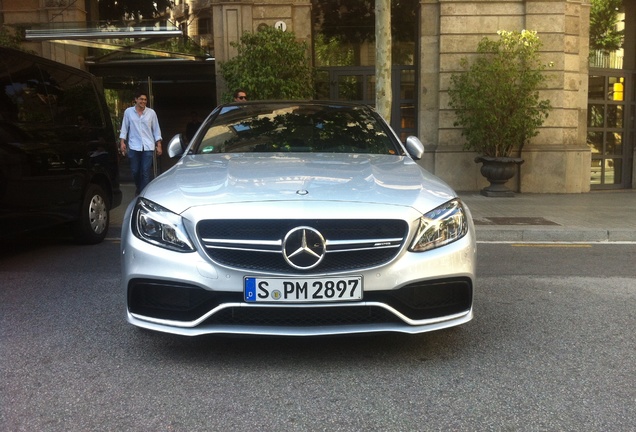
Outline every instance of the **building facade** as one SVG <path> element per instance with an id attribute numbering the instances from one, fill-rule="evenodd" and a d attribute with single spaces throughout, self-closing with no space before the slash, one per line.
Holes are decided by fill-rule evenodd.
<path id="1" fill-rule="evenodd" d="M 460 130 L 454 126 L 454 112 L 449 108 L 447 91 L 452 73 L 460 72 L 460 59 L 472 56 L 481 37 L 495 37 L 498 30 L 536 30 L 543 43 L 542 58 L 553 65 L 546 73 L 549 80 L 540 97 L 550 99 L 553 109 L 537 136 L 524 146 L 520 155 L 525 161 L 509 186 L 523 193 L 581 193 L 596 189 L 636 188 L 635 164 L 636 140 L 636 0 L 623 0 L 624 10 L 620 11 L 625 33 L 624 49 L 619 53 L 620 61 L 589 61 L 590 0 L 392 0 L 393 42 L 393 97 L 392 124 L 403 138 L 410 134 L 418 135 L 427 149 L 421 164 L 460 191 L 476 191 L 487 185 L 471 152 L 465 151 Z M 219 64 L 237 54 L 233 46 L 244 32 L 255 32 L 264 26 L 273 26 L 293 33 L 312 47 L 309 57 L 317 69 L 316 97 L 375 103 L 375 53 L 372 2 L 361 0 L 176 0 L 170 15 L 187 36 L 209 51 L 216 63 L 216 96 L 227 91 L 219 74 Z M 54 12 L 54 4 L 77 3 L 72 0 L 3 0 L 5 23 L 27 20 L 59 20 L 60 12 Z M 51 45 L 38 51 L 47 57 L 59 48 Z M 7 10 L 9 4 L 30 15 Z M 76 13 L 78 20 L 87 8 L 78 7 Z"/>
<path id="2" fill-rule="evenodd" d="M 494 37 L 498 30 L 536 29 L 543 43 L 542 57 L 553 65 L 547 72 L 548 82 L 540 97 L 550 99 L 553 109 L 538 135 L 525 145 L 520 155 L 525 160 L 512 184 L 517 191 L 531 193 L 581 193 L 594 189 L 633 188 L 636 184 L 635 172 L 634 89 L 636 8 L 633 0 L 624 1 L 625 48 L 622 68 L 590 68 L 589 55 L 590 0 L 421 0 L 415 4 L 416 18 L 412 60 L 394 62 L 396 84 L 393 125 L 400 132 L 417 134 L 426 146 L 426 155 L 421 163 L 456 189 L 464 191 L 479 190 L 487 184 L 474 161 L 475 154 L 464 150 L 461 132 L 454 124 L 454 112 L 449 109 L 447 91 L 451 75 L 459 70 L 460 59 L 473 54 L 479 40 L 485 36 Z M 320 0 L 229 1 L 209 0 L 204 3 L 213 11 L 214 54 L 218 64 L 236 54 L 230 42 L 237 42 L 244 31 L 257 31 L 262 25 L 277 26 L 294 32 L 299 40 L 307 41 L 315 48 L 312 58 L 319 71 L 330 75 L 321 82 L 319 72 L 318 95 L 374 103 L 372 57 L 367 40 L 361 39 L 356 62 L 325 66 L 316 53 L 323 33 L 319 25 L 324 9 Z M 329 15 L 329 19 L 342 19 L 344 26 L 351 25 L 342 9 L 356 9 L 356 2 L 334 2 L 341 10 L 338 15 Z M 394 9 L 392 20 L 401 24 L 409 20 Z M 337 85 L 335 90 L 321 92 L 319 86 L 325 82 Z M 217 95 L 223 91 L 223 81 L 217 77 Z M 346 93 L 353 79 L 359 91 Z M 360 28 L 365 24 L 364 14 L 359 14 Z M 619 86 L 623 92 L 613 92 Z"/>

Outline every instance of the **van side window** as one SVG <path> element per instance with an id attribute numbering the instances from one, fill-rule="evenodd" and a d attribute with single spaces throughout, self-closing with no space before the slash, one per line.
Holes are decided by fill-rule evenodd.
<path id="1" fill-rule="evenodd" d="M 46 91 L 54 120 L 57 125 L 78 125 L 78 118 L 86 120 L 91 127 L 104 127 L 104 121 L 96 90 L 91 81 L 82 76 L 71 71 L 54 68 L 49 68 L 45 65 L 40 65 L 41 73 L 43 80 L 43 85 Z"/>
<path id="2" fill-rule="evenodd" d="M 4 120 L 13 122 L 34 124 L 39 123 L 51 123 L 52 115 L 48 101 L 46 90 L 43 85 L 40 71 L 34 63 L 15 58 L 5 62 L 6 68 L 0 69 L 0 88 L 2 92 L 3 106 L 1 114 Z"/>

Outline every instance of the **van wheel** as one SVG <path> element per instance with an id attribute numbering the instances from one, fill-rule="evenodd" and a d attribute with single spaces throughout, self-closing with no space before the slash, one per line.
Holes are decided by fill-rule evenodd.
<path id="1" fill-rule="evenodd" d="M 102 242 L 107 235 L 109 224 L 109 209 L 108 200 L 102 188 L 96 184 L 90 184 L 87 189 L 84 198 L 80 211 L 79 219 L 75 224 L 75 229 L 77 241 L 83 244 L 96 244 Z"/>

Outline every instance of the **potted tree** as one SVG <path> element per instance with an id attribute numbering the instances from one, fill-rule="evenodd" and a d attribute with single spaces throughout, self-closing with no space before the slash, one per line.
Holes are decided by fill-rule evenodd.
<path id="1" fill-rule="evenodd" d="M 230 42 L 231 46 L 237 49 L 237 55 L 221 64 L 220 68 L 221 74 L 228 88 L 228 92 L 222 97 L 226 101 L 230 101 L 232 93 L 235 89 L 244 89 L 249 96 L 250 100 L 267 99 L 311 99 L 314 93 L 313 77 L 314 71 L 307 57 L 308 48 L 306 43 L 297 41 L 294 33 L 283 31 L 273 27 L 262 25 L 256 33 L 245 32 L 239 42 Z"/>
<path id="2" fill-rule="evenodd" d="M 465 149 L 474 151 L 479 154 L 474 161 L 482 163 L 481 172 L 491 184 L 480 192 L 486 196 L 514 196 L 505 185 L 524 161 L 520 156 L 523 145 L 531 138 L 538 134 L 538 129 L 546 119 L 551 108 L 550 100 L 540 100 L 539 90 L 547 77 L 542 73 L 546 66 L 541 63 L 538 51 L 542 44 L 535 31 L 503 31 L 498 31 L 499 38 L 495 40 L 484 38 L 478 44 L 477 55 L 471 63 L 466 57 L 459 62 L 464 71 L 452 75 L 449 88 L 450 106 L 455 110 L 456 118 L 454 125 L 461 127 L 462 135 L 465 139 Z M 513 150 L 518 150 L 519 157 L 513 157 Z"/>

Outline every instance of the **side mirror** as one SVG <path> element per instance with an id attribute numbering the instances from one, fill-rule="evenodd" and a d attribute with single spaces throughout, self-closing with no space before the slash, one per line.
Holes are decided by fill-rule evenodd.
<path id="1" fill-rule="evenodd" d="M 169 141 L 168 148 L 168 157 L 172 158 L 180 156 L 184 153 L 185 149 L 185 142 L 182 134 L 177 134 Z"/>
<path id="2" fill-rule="evenodd" d="M 419 160 L 423 157 L 424 151 L 424 146 L 418 138 L 414 136 L 409 136 L 406 140 L 405 146 L 407 151 L 414 160 Z"/>

